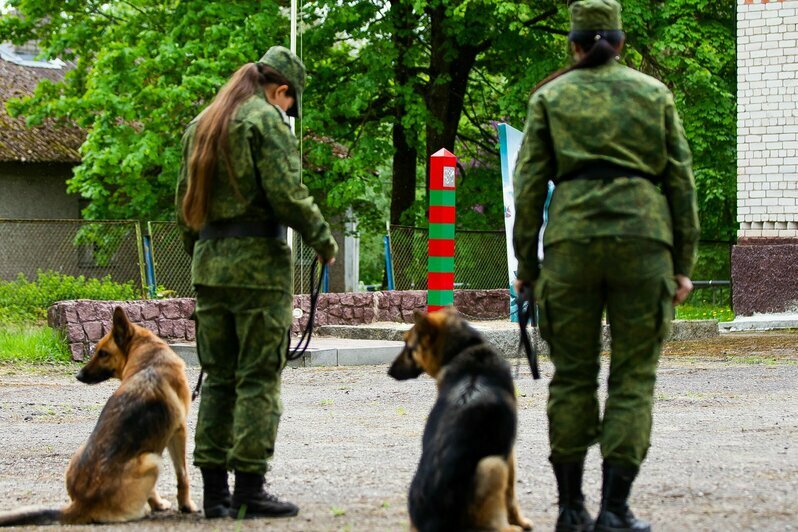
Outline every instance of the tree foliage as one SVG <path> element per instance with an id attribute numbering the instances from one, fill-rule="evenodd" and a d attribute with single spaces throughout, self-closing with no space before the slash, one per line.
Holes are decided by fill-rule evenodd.
<path id="1" fill-rule="evenodd" d="M 314 0 L 304 2 L 300 51 L 310 73 L 300 125 L 307 183 L 329 213 L 343 212 L 351 205 L 364 224 L 379 228 L 385 220 L 413 222 L 423 218 L 427 156 L 443 146 L 459 154 L 462 163 L 458 218 L 473 228 L 502 227 L 500 184 L 495 127 L 496 120 L 522 126 L 529 92 L 540 79 L 569 61 L 566 2 L 554 0 L 376 0 L 364 1 Z M 237 66 L 256 59 L 272 44 L 287 44 L 288 28 L 286 1 L 136 0 L 101 2 L 94 0 L 9 0 L 16 12 L 0 18 L 0 40 L 25 41 L 38 38 L 47 54 L 76 62 L 64 84 L 43 83 L 32 97 L 9 105 L 34 124 L 49 116 L 74 121 L 89 131 L 82 158 L 69 187 L 91 201 L 85 215 L 95 218 L 169 218 L 172 208 L 172 192 L 179 160 L 179 140 L 186 123 L 202 109 Z M 735 108 L 734 3 L 697 0 L 624 0 L 624 25 L 629 39 L 623 61 L 663 80 L 674 90 L 694 154 L 704 235 L 723 239 L 734 236 L 735 178 Z"/>

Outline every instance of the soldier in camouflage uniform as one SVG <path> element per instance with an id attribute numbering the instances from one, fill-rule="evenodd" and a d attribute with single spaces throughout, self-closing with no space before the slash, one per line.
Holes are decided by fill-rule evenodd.
<path id="1" fill-rule="evenodd" d="M 649 524 L 635 518 L 626 503 L 632 484 L 649 446 L 656 367 L 663 339 L 668 333 L 674 305 L 683 301 L 693 286 L 689 278 L 695 261 L 699 228 L 690 152 L 672 94 L 661 82 L 615 62 L 623 44 L 619 4 L 614 0 L 583 0 L 571 3 L 571 42 L 579 63 L 547 79 L 532 95 L 514 179 L 516 213 L 514 245 L 519 264 L 519 285 L 534 286 L 540 313 L 540 332 L 549 344 L 555 369 L 548 402 L 550 455 L 558 485 L 560 511 L 556 530 L 591 530 L 594 522 L 585 509 L 581 486 L 584 460 L 588 447 L 598 441 L 604 459 L 601 509 L 595 523 L 596 531 L 650 530 Z M 597 378 L 600 362 L 600 329 L 605 309 L 612 335 L 608 396 L 602 420 L 597 397 Z M 539 269 L 538 244 L 549 180 L 555 183 L 543 239 L 544 259 Z"/>
<path id="2" fill-rule="evenodd" d="M 204 489 L 203 509 L 207 518 L 238 514 L 242 507 L 248 516 L 291 516 L 299 512 L 296 505 L 278 499 L 263 489 L 267 462 L 272 456 L 281 413 L 280 386 L 281 372 L 286 362 L 288 335 L 292 317 L 292 256 L 285 239 L 285 224 L 297 230 L 325 263 L 332 263 L 338 247 L 314 200 L 300 180 L 298 141 L 290 129 L 287 115 L 297 116 L 305 81 L 305 69 L 300 59 L 284 47 L 271 47 L 258 63 L 249 63 L 238 70 L 209 107 L 190 123 L 183 138 L 183 157 L 176 197 L 177 214 L 186 249 L 192 256 L 192 282 L 197 291 L 197 346 L 202 368 L 207 375 L 202 387 L 193 463 L 202 470 Z M 231 502 L 226 471 L 235 471 L 235 488 Z"/>

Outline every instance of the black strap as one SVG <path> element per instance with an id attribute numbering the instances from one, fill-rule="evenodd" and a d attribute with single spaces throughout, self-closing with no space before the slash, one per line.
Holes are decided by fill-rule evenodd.
<path id="1" fill-rule="evenodd" d="M 200 344 L 197 340 L 195 343 L 196 345 L 197 353 L 200 364 L 200 371 L 197 383 L 193 391 L 192 390 L 191 402 L 195 401 L 200 394 L 201 387 L 203 380 L 204 373 L 202 367 L 202 358 L 200 354 Z M 190 318 L 194 323 L 195 337 L 195 341 L 198 334 L 199 328 L 198 320 L 196 310 L 191 314 Z"/>
<path id="2" fill-rule="evenodd" d="M 318 258 L 314 258 L 311 266 L 310 279 L 311 280 L 310 287 L 310 307 L 308 321 L 301 337 L 295 348 L 291 350 L 289 341 L 286 358 L 289 360 L 294 360 L 298 359 L 304 355 L 309 345 L 313 330 L 316 310 L 321 289 L 327 266 L 326 264 L 322 265 L 321 275 L 318 276 L 318 281 L 314 284 L 316 280 L 316 272 L 319 262 Z"/>
<path id="3" fill-rule="evenodd" d="M 197 383 L 193 391 L 192 392 L 191 400 L 192 402 L 196 400 L 196 399 L 200 394 L 200 392 L 203 380 L 204 374 L 204 372 L 201 368 Z"/>
<path id="4" fill-rule="evenodd" d="M 205 224 L 199 233 L 199 240 L 211 240 L 225 238 L 248 237 L 273 238 L 278 238 L 285 239 L 287 234 L 286 227 L 280 224 L 271 224 L 261 221 L 220 221 Z"/>
<path id="5" fill-rule="evenodd" d="M 315 314 L 321 289 L 327 266 L 323 264 L 321 274 L 318 279 L 318 282 L 314 285 L 316 278 L 316 272 L 318 265 L 318 258 L 314 258 L 312 263 L 310 276 L 311 282 L 310 307 L 309 318 L 302 336 L 297 345 L 292 351 L 290 348 L 290 341 L 287 347 L 287 351 L 286 356 L 288 360 L 296 360 L 305 354 L 312 336 L 312 332 L 315 320 Z M 204 373 L 201 368 L 196 386 L 192 393 L 192 401 L 194 401 L 200 394 Z M 195 323 L 195 331 L 198 330 L 198 323 L 196 313 L 191 316 Z M 199 342 L 197 342 L 197 351 L 201 363 L 201 355 L 199 355 Z"/>
<path id="6" fill-rule="evenodd" d="M 534 295 L 530 286 L 524 283 L 518 295 L 518 312 L 520 332 L 519 353 L 523 347 L 530 365 L 531 372 L 534 379 L 540 379 L 537 356 L 537 352 L 532 343 L 528 333 L 527 324 L 531 323 L 532 327 L 536 327 L 537 323 L 535 312 L 535 306 Z"/>
<path id="7" fill-rule="evenodd" d="M 596 161 L 576 170 L 566 173 L 555 180 L 556 185 L 557 184 L 567 181 L 582 179 L 589 180 L 610 180 L 623 177 L 637 177 L 649 180 L 655 184 L 661 183 L 661 178 L 655 175 L 646 173 L 636 169 L 604 161 Z"/>

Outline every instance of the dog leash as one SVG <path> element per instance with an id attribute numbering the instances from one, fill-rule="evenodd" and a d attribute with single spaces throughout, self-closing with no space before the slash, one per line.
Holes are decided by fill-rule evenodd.
<path id="1" fill-rule="evenodd" d="M 323 281 L 327 267 L 326 263 L 322 265 L 321 275 L 318 276 L 318 281 L 314 284 L 316 277 L 316 271 L 319 263 L 318 258 L 314 257 L 311 267 L 310 278 L 310 305 L 308 321 L 299 342 L 293 350 L 290 349 L 290 340 L 287 350 L 286 358 L 291 361 L 296 360 L 305 354 L 311 339 L 315 319 L 315 315 Z"/>
<path id="2" fill-rule="evenodd" d="M 318 281 L 314 284 L 316 280 L 316 271 L 318 267 L 318 258 L 314 258 L 311 266 L 310 279 L 311 286 L 310 301 L 310 308 L 308 321 L 301 337 L 296 347 L 291 351 L 289 340 L 286 350 L 286 359 L 292 361 L 297 359 L 304 355 L 311 339 L 313 327 L 315 322 L 315 315 L 323 281 L 327 268 L 326 264 L 322 265 L 321 275 L 318 276 Z M 192 400 L 193 402 L 200 394 L 204 373 L 201 369 L 197 383 L 192 393 Z M 198 322 L 195 312 L 191 317 L 195 323 L 195 330 L 197 330 Z M 197 350 L 199 355 L 199 343 L 197 343 Z"/>
<path id="3" fill-rule="evenodd" d="M 520 336 L 518 352 L 523 348 L 530 365 L 531 372 L 534 379 L 540 379 L 537 356 L 537 352 L 532 343 L 527 328 L 528 323 L 533 327 L 537 326 L 537 322 L 535 308 L 535 299 L 530 286 L 524 283 L 518 295 L 519 300 L 518 311 L 520 332 Z"/>

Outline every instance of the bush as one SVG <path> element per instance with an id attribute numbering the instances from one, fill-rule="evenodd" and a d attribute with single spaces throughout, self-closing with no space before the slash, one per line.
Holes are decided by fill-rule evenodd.
<path id="1" fill-rule="evenodd" d="M 22 273 L 13 281 L 0 281 L 0 323 L 30 324 L 40 322 L 46 319 L 47 308 L 57 301 L 79 299 L 106 300 L 128 300 L 135 299 L 139 296 L 132 281 L 122 284 L 113 281 L 109 275 L 101 279 L 87 279 L 83 276 L 75 277 L 51 271 L 44 272 L 38 271 L 36 281 L 28 281 Z"/>

